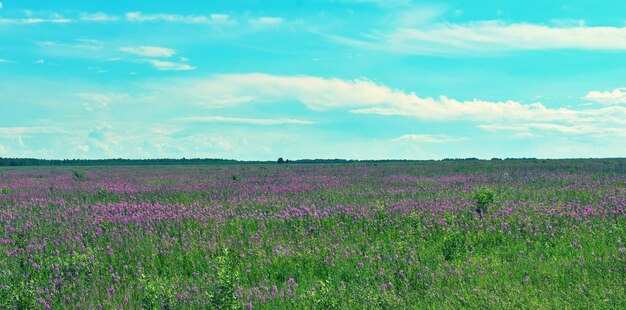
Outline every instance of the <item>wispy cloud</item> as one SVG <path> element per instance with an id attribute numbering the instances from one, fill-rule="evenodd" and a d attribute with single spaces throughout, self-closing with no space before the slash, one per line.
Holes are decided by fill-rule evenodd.
<path id="1" fill-rule="evenodd" d="M 103 12 L 83 12 L 75 13 L 71 18 L 67 18 L 57 13 L 53 13 L 46 16 L 39 14 L 35 14 L 31 11 L 27 11 L 27 14 L 22 18 L 0 18 L 0 24 L 33 24 L 50 23 L 63 24 L 75 22 L 96 22 L 98 23 L 123 21 L 139 23 L 144 22 L 161 22 L 176 23 L 199 24 L 233 24 L 237 22 L 227 14 L 216 13 L 208 15 L 188 15 L 166 14 L 145 14 L 141 12 L 128 12 L 122 15 L 116 15 Z"/>
<path id="2" fill-rule="evenodd" d="M 145 61 L 149 63 L 155 68 L 155 69 L 163 71 L 185 71 L 194 70 L 197 68 L 196 67 L 186 64 L 168 61 L 165 61 L 149 59 Z"/>
<path id="3" fill-rule="evenodd" d="M 619 88 L 612 91 L 591 91 L 583 98 L 591 101 L 607 105 L 626 104 L 626 88 Z"/>
<path id="4" fill-rule="evenodd" d="M 60 128 L 62 127 L 0 127 L 0 137 L 17 138 L 20 136 L 31 134 L 72 134 L 76 133 L 76 131 Z"/>
<path id="5" fill-rule="evenodd" d="M 368 34 L 362 39 L 355 38 L 335 37 L 338 42 L 363 48 L 376 49 L 405 54 L 455 55 L 473 53 L 477 54 L 486 53 L 497 53 L 511 51 L 520 51 L 562 49 L 608 50 L 626 50 L 626 27 L 591 27 L 583 25 L 572 26 L 560 25 L 553 26 L 527 23 L 509 23 L 497 21 L 479 21 L 462 24 L 443 23 L 418 27 L 400 27 L 390 31 L 381 31 L 372 34 Z"/>
<path id="6" fill-rule="evenodd" d="M 50 49 L 67 50 L 90 50 L 90 51 L 103 49 L 103 45 L 100 41 L 82 38 L 74 40 L 76 42 L 70 42 L 66 43 L 47 40 L 48 41 L 39 41 L 35 43 L 44 48 Z"/>
<path id="7" fill-rule="evenodd" d="M 206 79 L 187 79 L 158 86 L 159 90 L 172 98 L 210 107 L 219 107 L 256 102 L 298 102 L 315 111 L 342 109 L 358 114 L 370 114 L 409 117 L 432 121 L 462 120 L 476 122 L 501 122 L 506 121 L 510 124 L 545 123 L 557 122 L 572 126 L 596 124 L 604 124 L 608 127 L 615 126 L 626 126 L 626 108 L 618 106 L 577 110 L 566 108 L 550 108 L 538 102 L 527 104 L 515 101 L 494 102 L 476 99 L 467 101 L 461 101 L 443 96 L 437 98 L 421 97 L 414 93 L 393 89 L 366 79 L 349 80 L 308 76 L 281 76 L 257 73 L 243 74 L 219 75 Z M 550 128 L 537 125 L 535 129 L 556 130 L 559 128 Z"/>
<path id="8" fill-rule="evenodd" d="M 140 12 L 130 12 L 125 14 L 126 21 L 137 22 L 161 22 L 184 23 L 195 24 L 218 23 L 223 23 L 230 22 L 230 16 L 226 14 L 212 14 L 208 16 L 200 15 L 187 15 L 165 14 L 144 14 Z"/>
<path id="9" fill-rule="evenodd" d="M 79 18 L 81 21 L 94 22 L 108 22 L 117 21 L 121 18 L 117 17 L 119 16 L 111 15 L 101 12 L 98 12 L 94 13 L 81 13 Z"/>
<path id="10" fill-rule="evenodd" d="M 208 79 L 198 79 L 185 81 L 180 85 L 164 86 L 173 92 L 186 94 L 191 97 L 193 102 L 207 106 L 221 106 L 227 103 L 236 104 L 257 101 L 267 102 L 278 101 L 289 101 L 296 100 L 301 102 L 311 109 L 319 111 L 336 108 L 363 107 L 380 104 L 384 102 L 389 95 L 393 96 L 393 91 L 366 79 L 348 80 L 307 76 L 282 76 L 257 73 L 249 74 L 236 74 L 218 75 Z"/>
<path id="11" fill-rule="evenodd" d="M 102 110 L 107 109 L 111 103 L 123 101 L 129 98 L 129 95 L 125 93 L 76 93 L 75 95 L 86 102 L 82 105 L 86 110 L 91 111 L 99 109 Z"/>
<path id="12" fill-rule="evenodd" d="M 251 22 L 256 24 L 273 25 L 281 24 L 283 22 L 283 18 L 279 17 L 258 17 L 260 18 L 252 19 Z"/>
<path id="13" fill-rule="evenodd" d="M 54 18 L 20 18 L 16 19 L 12 18 L 0 18 L 0 25 L 22 25 L 43 24 L 67 24 L 75 22 L 71 19 L 60 17 L 56 17 Z"/>
<path id="14" fill-rule="evenodd" d="M 487 124 L 479 125 L 478 128 L 489 131 L 518 131 L 520 134 L 532 136 L 531 131 L 551 132 L 555 133 L 572 135 L 605 134 L 624 136 L 626 136 L 626 127 L 612 127 L 598 126 L 594 124 L 568 125 L 553 123 L 530 123 L 526 124 Z"/>
<path id="15" fill-rule="evenodd" d="M 214 13 L 206 15 L 185 15 L 158 13 L 156 14 L 150 14 L 139 12 L 129 12 L 118 15 L 102 12 L 76 12 L 68 18 L 56 13 L 45 15 L 34 13 L 27 10 L 27 14 L 20 18 L 0 18 L 0 25 L 7 24 L 37 24 L 50 23 L 57 24 L 80 23 L 105 23 L 116 22 L 139 23 L 169 23 L 190 24 L 219 26 L 238 25 L 238 20 L 229 14 L 219 13 Z M 260 17 L 248 18 L 247 21 L 250 25 L 261 27 L 281 24 L 285 21 L 282 17 L 268 16 L 262 16 Z"/>
<path id="16" fill-rule="evenodd" d="M 442 143 L 457 142 L 467 140 L 467 138 L 444 135 L 419 134 L 407 134 L 396 138 L 392 141 L 427 143 Z"/>
<path id="17" fill-rule="evenodd" d="M 155 46 L 123 46 L 118 48 L 112 47 L 105 42 L 84 38 L 80 38 L 72 42 L 40 41 L 35 43 L 41 47 L 46 49 L 46 53 L 66 57 L 76 57 L 92 59 L 103 61 L 120 61 L 125 60 L 133 62 L 148 63 L 158 70 L 167 71 L 183 71 L 196 69 L 196 67 L 185 63 L 190 59 L 183 57 L 179 57 L 179 61 L 167 61 L 163 59 L 172 57 L 177 54 L 176 50 L 171 48 Z M 142 57 L 126 59 L 121 57 L 110 57 L 113 56 L 119 56 L 121 52 Z M 96 68 L 95 72 L 107 72 L 100 68 Z M 38 64 L 44 64 L 44 59 L 34 62 Z M 98 53 L 94 53 L 97 49 Z"/>
<path id="18" fill-rule="evenodd" d="M 226 14 L 211 14 L 210 16 L 210 20 L 214 22 L 225 23 L 231 21 L 230 19 L 230 15 Z"/>
<path id="19" fill-rule="evenodd" d="M 139 46 L 135 47 L 123 47 L 118 49 L 124 52 L 138 55 L 148 57 L 169 57 L 173 56 L 176 52 L 175 50 L 169 48 L 153 46 Z"/>
<path id="20" fill-rule="evenodd" d="M 205 116 L 201 117 L 191 117 L 181 118 L 175 119 L 179 121 L 194 122 L 208 122 L 231 123 L 235 123 L 257 125 L 283 125 L 287 124 L 302 125 L 307 125 L 314 124 L 314 122 L 304 120 L 292 119 L 269 119 L 247 118 L 221 117 L 223 116 Z"/>
<path id="21" fill-rule="evenodd" d="M 359 4 L 372 4 L 383 7 L 388 7 L 399 6 L 408 5 L 412 3 L 412 1 L 410 0 L 327 0 L 325 1 L 336 2 L 348 3 Z"/>

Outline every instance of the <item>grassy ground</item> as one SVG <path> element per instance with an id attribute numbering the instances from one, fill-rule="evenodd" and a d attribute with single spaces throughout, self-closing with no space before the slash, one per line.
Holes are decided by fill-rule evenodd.
<path id="1" fill-rule="evenodd" d="M 0 170 L 0 308 L 157 308 L 283 309 L 291 308 L 400 309 L 481 308 L 571 308 L 626 309 L 626 169 L 620 160 L 580 160 L 576 161 L 495 161 L 372 163 L 324 165 L 274 165 L 10 169 Z"/>

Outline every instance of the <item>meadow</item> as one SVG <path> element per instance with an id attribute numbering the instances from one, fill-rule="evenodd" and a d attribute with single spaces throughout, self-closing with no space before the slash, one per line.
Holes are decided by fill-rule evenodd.
<path id="1" fill-rule="evenodd" d="M 626 309 L 626 160 L 531 160 L 372 162 L 333 164 L 239 164 L 176 166 L 153 166 L 0 168 L 0 309 L 449 309 L 453 308 L 602 309 Z"/>

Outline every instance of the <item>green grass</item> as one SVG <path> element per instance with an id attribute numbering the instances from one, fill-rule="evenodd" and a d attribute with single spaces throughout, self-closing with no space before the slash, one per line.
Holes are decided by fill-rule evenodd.
<path id="1" fill-rule="evenodd" d="M 258 309 L 626 309 L 626 253 L 622 250 L 626 241 L 626 219 L 624 205 L 623 175 L 619 180 L 589 163 L 576 165 L 574 170 L 548 162 L 523 178 L 529 167 L 510 167 L 513 177 L 502 177 L 502 172 L 477 162 L 475 166 L 445 162 L 416 176 L 405 173 L 410 164 L 383 164 L 375 165 L 250 169 L 227 170 L 172 167 L 141 171 L 85 170 L 84 179 L 76 179 L 71 170 L 35 171 L 45 179 L 65 175 L 67 183 L 52 192 L 41 185 L 11 188 L 0 202 L 0 309 L 66 308 L 183 309 L 241 309 L 249 304 Z M 284 180 L 285 185 L 318 185 L 314 190 L 268 189 Z M 478 173 L 490 181 L 452 182 L 458 176 Z M 131 192 L 115 191 L 116 182 L 137 184 L 143 191 Z M 30 171 L 7 171 L 14 180 L 30 179 Z M 390 175 L 410 175 L 388 186 L 381 179 Z M 572 174 L 577 186 L 564 189 L 563 176 Z M 596 212 L 583 217 L 584 207 L 593 207 Z M 310 209 L 304 216 L 290 208 Z M 341 178 L 340 186 L 323 186 Z M 350 173 L 337 173 L 336 168 L 351 169 Z M 413 180 L 423 176 L 434 179 Z"/>

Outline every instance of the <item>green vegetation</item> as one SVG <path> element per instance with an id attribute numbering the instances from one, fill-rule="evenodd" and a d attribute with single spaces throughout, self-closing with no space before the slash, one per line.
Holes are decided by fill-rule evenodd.
<path id="1" fill-rule="evenodd" d="M 368 163 L 321 165 L 253 165 L 134 167 L 83 167 L 78 176 L 73 168 L 5 169 L 0 176 L 0 295 L 1 309 L 98 309 L 324 309 L 534 309 L 539 308 L 626 309 L 626 168 L 618 160 L 556 161 L 493 161 L 467 161 Z"/>

